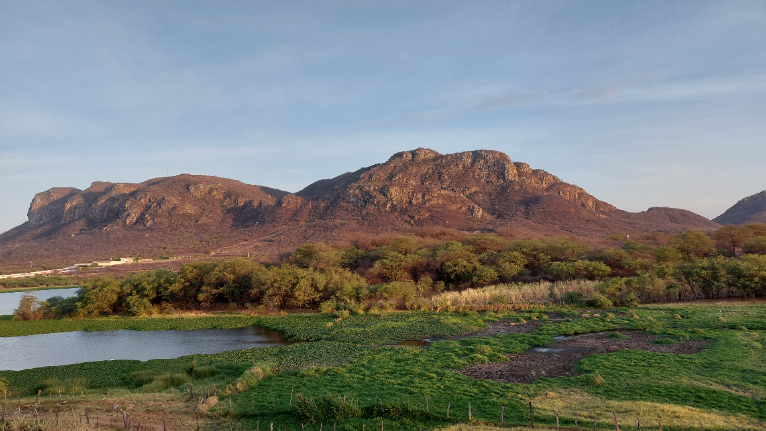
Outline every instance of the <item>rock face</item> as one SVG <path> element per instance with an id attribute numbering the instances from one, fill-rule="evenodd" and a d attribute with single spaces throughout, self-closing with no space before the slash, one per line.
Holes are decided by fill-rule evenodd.
<path id="1" fill-rule="evenodd" d="M 421 149 L 394 154 L 387 162 L 327 180 L 322 180 L 310 185 L 295 195 L 305 200 L 292 207 L 296 212 L 306 211 L 314 218 L 322 218 L 332 213 L 340 212 L 369 214 L 398 213 L 414 222 L 425 223 L 462 222 L 479 219 L 489 222 L 520 217 L 546 199 L 564 202 L 573 210 L 597 214 L 603 217 L 617 209 L 593 197 L 577 186 L 571 185 L 544 171 L 531 169 L 527 164 L 513 161 L 505 154 L 495 151 L 483 150 L 443 155 L 429 149 Z"/>
<path id="2" fill-rule="evenodd" d="M 116 224 L 128 227 L 139 225 L 145 227 L 156 225 L 169 228 L 204 223 L 213 224 L 234 225 L 248 219 L 264 205 L 272 205 L 287 193 L 274 189 L 249 185 L 232 180 L 184 174 L 174 177 L 152 180 L 139 184 L 95 182 L 87 189 L 82 191 L 74 188 L 54 188 L 36 195 L 31 203 L 28 215 L 28 223 L 31 228 L 47 224 L 68 224 L 82 221 L 88 226 L 97 226 L 105 224 Z"/>
<path id="3" fill-rule="evenodd" d="M 552 174 L 512 160 L 504 153 L 482 150 L 443 155 L 433 150 L 420 148 L 395 154 L 386 162 L 315 182 L 295 194 L 217 177 L 186 175 L 151 180 L 138 184 L 94 182 L 88 189 L 56 188 L 37 194 L 31 203 L 27 223 L 0 235 L 0 266 L 7 261 L 27 262 L 54 259 L 70 263 L 74 260 L 120 256 L 186 254 L 208 251 L 221 254 L 266 253 L 272 257 L 307 242 L 340 240 L 356 233 L 373 234 L 392 231 L 406 234 L 415 229 L 437 226 L 471 231 L 511 228 L 515 231 L 537 235 L 570 235 L 600 237 L 615 233 L 655 231 L 679 231 L 685 228 L 712 229 L 718 224 L 688 211 L 668 208 L 652 208 L 642 213 L 628 213 L 595 198 L 579 187 L 562 181 Z"/>
<path id="4" fill-rule="evenodd" d="M 731 224 L 766 223 L 766 191 L 762 191 L 758 193 L 745 198 L 741 200 L 722 214 L 713 220 L 721 224 Z"/>
<path id="5" fill-rule="evenodd" d="M 28 212 L 28 221 L 31 226 L 39 226 L 48 223 L 57 223 L 62 221 L 62 216 L 66 209 L 67 203 L 71 197 L 81 191 L 75 188 L 53 188 L 43 192 L 36 194 L 31 203 Z"/>

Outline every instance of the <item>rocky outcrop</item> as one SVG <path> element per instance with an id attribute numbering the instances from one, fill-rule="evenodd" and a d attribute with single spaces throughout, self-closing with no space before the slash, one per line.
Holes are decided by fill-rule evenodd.
<path id="1" fill-rule="evenodd" d="M 762 191 L 741 200 L 734 205 L 719 216 L 713 220 L 721 224 L 733 224 L 735 225 L 753 223 L 766 223 L 766 191 Z"/>
<path id="2" fill-rule="evenodd" d="M 58 223 L 62 221 L 63 212 L 65 212 L 67 203 L 71 197 L 81 191 L 75 188 L 57 187 L 48 190 L 35 195 L 30 205 L 28 212 L 28 223 L 32 226 L 38 226 L 50 223 Z"/>
<path id="3" fill-rule="evenodd" d="M 598 200 L 578 187 L 564 182 L 555 176 L 541 170 L 534 170 L 527 164 L 513 161 L 505 154 L 497 151 L 481 150 L 444 155 L 432 150 L 420 148 L 415 150 L 396 153 L 384 163 L 311 184 L 295 195 L 322 203 L 303 202 L 301 207 L 312 205 L 315 211 L 326 211 L 330 208 L 373 214 L 384 212 L 405 213 L 414 220 L 454 219 L 452 221 L 482 219 L 486 221 L 511 218 L 524 207 L 523 203 L 508 206 L 510 193 L 520 196 L 549 196 L 561 200 L 578 209 L 598 213 L 614 211 L 614 207 Z"/>
<path id="4" fill-rule="evenodd" d="M 444 154 L 428 149 L 420 148 L 394 154 L 385 162 L 316 182 L 294 194 L 216 177 L 185 175 L 150 180 L 139 184 L 96 182 L 86 189 L 56 188 L 37 194 L 30 205 L 27 223 L 0 235 L 1 259 L 18 262 L 98 259 L 107 256 L 165 255 L 209 251 L 213 253 L 269 253 L 274 256 L 307 242 L 332 242 L 360 234 L 390 232 L 413 233 L 412 229 L 436 226 L 470 231 L 504 229 L 526 235 L 570 235 L 600 237 L 612 234 L 654 231 L 677 232 L 687 228 L 714 229 L 718 224 L 688 211 L 669 208 L 654 208 L 638 213 L 622 211 L 549 173 L 529 166 L 497 151 L 483 150 Z M 748 204 L 757 209 L 756 200 L 751 197 Z"/>
<path id="5" fill-rule="evenodd" d="M 178 227 L 194 223 L 216 223 L 228 226 L 234 223 L 243 223 L 250 219 L 254 221 L 265 212 L 264 208 L 273 205 L 287 193 L 279 190 L 245 184 L 237 181 L 201 176 L 181 175 L 174 177 L 152 180 L 139 184 L 95 182 L 87 189 L 82 191 L 74 188 L 56 188 L 37 194 L 33 200 L 28 213 L 28 222 L 32 227 L 47 224 L 67 224 L 82 220 L 88 225 L 117 224 L 128 227 L 136 225 L 146 226 L 161 225 L 167 227 Z"/>

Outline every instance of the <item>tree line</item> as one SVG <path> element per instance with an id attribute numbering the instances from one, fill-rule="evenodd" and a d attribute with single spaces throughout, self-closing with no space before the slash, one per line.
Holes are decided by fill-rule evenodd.
<path id="1" fill-rule="evenodd" d="M 320 309 L 324 311 L 362 311 L 366 309 L 418 308 L 427 304 L 425 298 L 442 291 L 486 286 L 501 283 L 556 282 L 587 279 L 599 281 L 593 294 L 579 295 L 575 292 L 550 299 L 604 306 L 709 298 L 764 296 L 766 292 L 766 223 L 743 226 L 725 226 L 710 234 L 695 230 L 687 230 L 658 243 L 613 237 L 610 243 L 594 245 L 576 238 L 555 238 L 508 240 L 493 233 L 480 233 L 447 242 L 403 235 L 377 247 L 333 246 L 321 243 L 300 246 L 277 263 L 263 264 L 244 258 L 183 264 L 178 272 L 157 270 L 135 273 L 120 280 L 107 276 L 87 280 L 74 298 L 53 298 L 42 305 L 40 314 L 50 316 L 92 316 L 119 313 L 142 315 L 170 312 L 176 310 L 237 308 L 288 309 Z"/>

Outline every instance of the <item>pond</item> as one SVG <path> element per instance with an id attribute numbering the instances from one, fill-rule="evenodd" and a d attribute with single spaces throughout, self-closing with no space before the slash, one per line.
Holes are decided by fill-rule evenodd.
<path id="1" fill-rule="evenodd" d="M 19 304 L 21 297 L 24 292 L 18 291 L 20 292 L 0 292 L 0 315 L 12 315 Z M 32 293 L 38 298 L 38 301 L 44 301 L 55 296 L 60 296 L 65 298 L 75 296 L 80 287 L 75 287 L 73 288 L 47 289 L 30 291 Z"/>
<path id="2" fill-rule="evenodd" d="M 144 331 L 125 330 L 90 332 L 83 331 L 12 337 L 0 337 L 0 370 L 21 370 L 40 367 L 106 360 L 131 359 L 144 361 L 152 359 L 169 359 L 194 354 L 208 354 L 259 347 L 286 345 L 293 343 L 276 332 L 260 327 L 250 326 L 231 329 L 211 329 Z"/>

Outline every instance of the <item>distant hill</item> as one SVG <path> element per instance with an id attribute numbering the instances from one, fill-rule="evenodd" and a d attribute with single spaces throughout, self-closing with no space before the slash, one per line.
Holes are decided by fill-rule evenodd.
<path id="1" fill-rule="evenodd" d="M 766 191 L 762 191 L 741 200 L 727 210 L 721 215 L 713 220 L 721 224 L 731 224 L 766 223 Z"/>
<path id="2" fill-rule="evenodd" d="M 603 237 L 610 234 L 655 231 L 677 232 L 686 228 L 715 229 L 719 224 L 686 210 L 654 207 L 638 214 L 622 211 L 549 173 L 512 160 L 502 152 L 482 150 L 443 155 L 423 148 L 395 154 L 386 162 L 316 182 L 294 194 L 279 190 L 216 177 L 188 175 L 154 179 L 138 184 L 93 183 L 88 189 L 56 188 L 37 194 L 30 205 L 27 222 L 0 235 L 0 268 L 14 267 L 30 261 L 52 265 L 122 256 L 153 256 L 208 253 L 230 255 L 254 254 L 273 257 L 306 242 L 348 240 L 356 235 L 388 232 L 411 233 L 424 228 L 449 228 L 467 231 L 510 229 L 518 235 L 572 235 L 584 237 Z"/>

